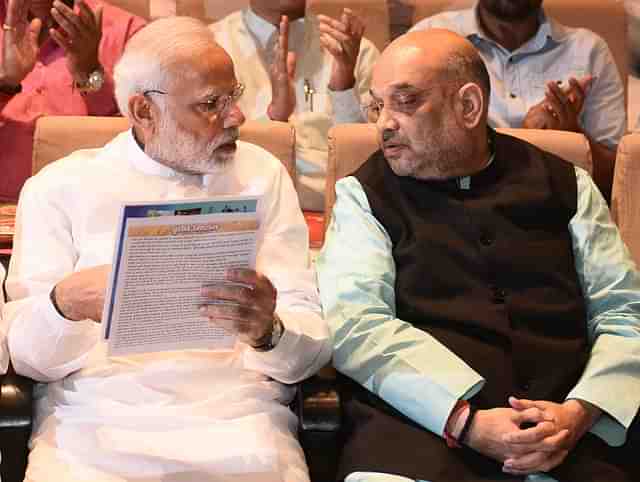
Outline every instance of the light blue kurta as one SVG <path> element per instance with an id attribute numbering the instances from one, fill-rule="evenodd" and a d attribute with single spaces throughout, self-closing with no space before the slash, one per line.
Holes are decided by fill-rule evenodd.
<path id="1" fill-rule="evenodd" d="M 485 378 L 429 334 L 396 317 L 395 310 L 395 268 L 390 237 L 373 215 L 365 193 L 355 177 L 347 177 L 336 184 L 337 198 L 323 249 L 317 261 L 317 273 L 324 315 L 329 324 L 334 344 L 334 364 L 337 369 L 355 380 L 430 431 L 442 436 L 446 421 L 457 400 L 470 398 L 484 387 Z M 568 226 L 572 239 L 576 268 L 586 303 L 589 340 L 592 346 L 591 355 L 582 377 L 567 397 L 585 400 L 601 408 L 605 413 L 591 430 L 612 446 L 624 444 L 627 430 L 640 405 L 640 276 L 611 218 L 606 203 L 586 172 L 576 167 L 578 190 L 577 211 Z M 551 480 L 537 476 L 536 480 Z"/>

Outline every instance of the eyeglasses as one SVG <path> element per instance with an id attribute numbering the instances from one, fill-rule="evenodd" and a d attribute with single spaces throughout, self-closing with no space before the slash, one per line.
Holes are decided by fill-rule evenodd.
<path id="1" fill-rule="evenodd" d="M 214 117 L 220 117 L 226 114 L 230 109 L 237 102 L 244 92 L 245 86 L 241 83 L 237 83 L 230 94 L 227 94 L 209 97 L 205 99 L 197 104 L 198 109 L 207 115 Z M 169 95 L 168 92 L 150 89 L 142 92 L 142 95 L 146 96 L 152 94 Z"/>
<path id="2" fill-rule="evenodd" d="M 391 97 L 388 105 L 381 100 L 372 99 L 369 103 L 361 105 L 361 109 L 368 122 L 376 123 L 379 119 L 382 111 L 385 107 L 392 113 L 399 114 L 411 115 L 422 105 L 425 95 L 425 91 L 419 92 L 410 91 L 397 94 Z"/>

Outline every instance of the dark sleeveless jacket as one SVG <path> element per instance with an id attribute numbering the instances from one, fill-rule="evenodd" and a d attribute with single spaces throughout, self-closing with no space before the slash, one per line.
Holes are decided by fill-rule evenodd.
<path id="1" fill-rule="evenodd" d="M 572 165 L 523 141 L 491 131 L 495 153 L 493 164 L 471 178 L 469 189 L 461 189 L 457 180 L 423 181 L 394 175 L 381 152 L 377 152 L 354 174 L 363 187 L 374 215 L 385 228 L 393 243 L 393 257 L 397 268 L 396 291 L 397 317 L 433 335 L 487 379 L 487 384 L 474 400 L 482 408 L 505 406 L 509 395 L 561 402 L 582 373 L 588 354 L 585 306 L 575 268 L 568 223 L 576 211 L 577 191 L 575 172 Z"/>

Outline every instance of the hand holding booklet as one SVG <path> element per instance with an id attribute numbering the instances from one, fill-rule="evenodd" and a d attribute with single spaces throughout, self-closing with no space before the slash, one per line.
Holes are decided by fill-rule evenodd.
<path id="1" fill-rule="evenodd" d="M 112 271 L 103 314 L 103 336 L 108 342 L 109 355 L 122 355 L 157 351 L 195 349 L 231 350 L 235 343 L 235 336 L 199 314 L 199 305 L 213 302 L 202 298 L 201 287 L 217 282 L 222 283 L 226 268 L 255 268 L 256 238 L 259 222 L 256 214 L 258 197 L 220 197 L 207 200 L 132 204 L 123 207 L 118 228 Z"/>

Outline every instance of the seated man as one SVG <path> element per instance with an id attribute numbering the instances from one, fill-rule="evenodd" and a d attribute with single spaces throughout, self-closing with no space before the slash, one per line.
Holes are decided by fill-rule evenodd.
<path id="1" fill-rule="evenodd" d="M 334 339 L 334 365 L 344 374 L 347 428 L 340 475 L 372 471 L 436 482 L 522 480 L 529 474 L 537 474 L 535 480 L 571 482 L 637 481 L 610 460 L 620 449 L 610 450 L 607 445 L 622 445 L 640 405 L 640 279 L 601 195 L 586 172 L 517 138 L 501 135 L 487 127 L 490 81 L 483 62 L 471 43 L 451 31 L 434 29 L 397 38 L 383 53 L 373 72 L 371 116 L 377 119 L 381 148 L 355 174 L 336 183 L 337 199 L 318 267 L 321 302 Z M 362 475 L 345 480 L 374 480 Z"/>
<path id="2" fill-rule="evenodd" d="M 379 54 L 374 45 L 363 37 L 364 25 L 348 8 L 339 20 L 323 16 L 305 18 L 306 0 L 275 1 L 271 0 L 252 0 L 248 8 L 230 15 L 211 26 L 219 43 L 233 58 L 239 81 L 245 85 L 245 92 L 238 105 L 250 119 L 268 119 L 293 122 L 296 130 L 297 186 L 303 209 L 322 211 L 324 207 L 324 195 L 327 158 L 327 136 L 329 128 L 335 123 L 363 121 L 360 106 L 369 88 L 371 69 Z"/>
<path id="3" fill-rule="evenodd" d="M 475 8 L 461 11 L 446 12 L 423 20 L 411 29 L 446 28 L 466 37 L 474 44 L 487 66 L 491 78 L 492 94 L 489 109 L 489 123 L 494 127 L 518 127 L 552 129 L 582 132 L 589 140 L 593 154 L 595 182 L 606 199 L 610 199 L 617 145 L 627 128 L 627 124 L 623 85 L 615 62 L 605 41 L 589 30 L 566 27 L 547 17 L 541 6 L 543 0 L 478 0 Z"/>
<path id="4" fill-rule="evenodd" d="M 126 41 L 145 24 L 143 20 L 115 7 L 92 0 L 78 1 L 74 12 L 72 0 L 9 0 L 0 4 L 0 20 L 2 27 L 0 34 L 0 140 L 0 168 L 4 174 L 0 178 L 0 201 L 16 201 L 26 179 L 31 175 L 33 135 L 37 119 L 44 115 L 113 115 L 118 112 L 113 90 L 112 72 L 115 63 L 122 53 Z"/>
<path id="5" fill-rule="evenodd" d="M 296 418 L 288 408 L 296 383 L 322 367 L 330 357 L 327 328 L 321 317 L 313 278 L 308 269 L 307 231 L 290 178 L 280 161 L 259 147 L 238 141 L 238 127 L 245 119 L 235 103 L 242 90 L 235 77 L 231 60 L 204 24 L 194 18 L 171 17 L 151 23 L 132 38 L 114 72 L 115 89 L 119 107 L 133 127 L 100 149 L 79 151 L 51 165 L 26 182 L 19 201 L 14 249 L 7 282 L 9 301 L 5 307 L 5 323 L 9 323 L 8 345 L 16 372 L 38 380 L 36 414 L 26 479 L 30 481 L 308 481 L 303 454 L 295 438 Z M 212 301 L 201 308 L 204 317 L 239 335 L 233 352 L 191 350 L 108 358 L 102 338 L 100 323 L 119 210 L 123 202 L 173 200 L 235 194 L 259 196 L 257 211 L 260 223 L 255 270 L 230 270 L 225 277 L 249 286 L 202 291 Z M 238 306 L 234 310 L 220 300 L 230 300 Z"/>

